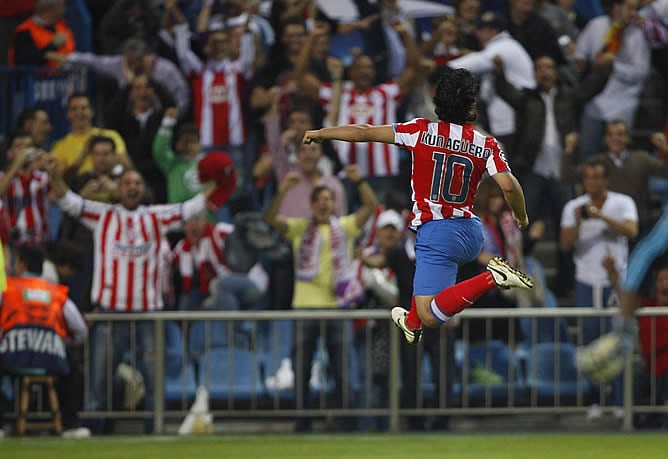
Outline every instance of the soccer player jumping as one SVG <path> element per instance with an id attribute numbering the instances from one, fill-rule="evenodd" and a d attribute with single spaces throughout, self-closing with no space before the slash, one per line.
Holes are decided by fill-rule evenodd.
<path id="1" fill-rule="evenodd" d="M 325 128 L 306 132 L 303 141 L 307 144 L 329 140 L 353 142 L 379 142 L 401 145 L 412 152 L 412 184 L 413 215 L 410 228 L 417 232 L 415 247 L 416 263 L 412 304 L 409 311 L 395 306 L 391 312 L 392 320 L 403 331 L 408 343 L 420 342 L 422 326 L 439 327 L 493 288 L 530 288 L 534 285 L 529 277 L 508 265 L 506 261 L 497 257 L 488 262 L 487 271 L 455 285 L 458 267 L 475 259 L 481 251 L 483 242 L 482 224 L 472 211 L 476 192 L 485 170 L 491 175 L 502 190 L 517 225 L 522 229 L 528 225 L 523 192 L 495 139 L 475 131 L 472 124 L 477 115 L 476 105 L 480 82 L 469 70 L 445 68 L 440 78 L 434 99 L 438 123 L 421 117 L 405 123 L 377 126 L 361 124 Z"/>

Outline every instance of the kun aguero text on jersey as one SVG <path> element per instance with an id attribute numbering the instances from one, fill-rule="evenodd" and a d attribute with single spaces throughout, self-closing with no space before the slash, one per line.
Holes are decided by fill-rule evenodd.
<path id="1" fill-rule="evenodd" d="M 420 143 L 427 145 L 454 151 L 458 151 L 472 155 L 476 157 L 486 159 L 492 154 L 492 150 L 489 148 L 485 148 L 475 145 L 474 143 L 467 140 L 463 140 L 447 138 L 447 141 L 444 136 L 431 134 L 427 132 L 423 132 L 421 136 Z"/>

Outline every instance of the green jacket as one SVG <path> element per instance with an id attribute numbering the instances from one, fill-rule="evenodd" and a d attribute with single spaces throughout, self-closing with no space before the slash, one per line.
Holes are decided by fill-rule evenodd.
<path id="1" fill-rule="evenodd" d="M 168 203 L 181 203 L 193 197 L 203 189 L 203 185 L 199 181 L 197 167 L 198 159 L 190 159 L 175 153 L 171 147 L 171 142 L 173 133 L 172 128 L 162 125 L 158 131 L 154 140 L 153 147 L 153 156 L 157 164 L 165 176 L 167 181 L 167 189 Z"/>

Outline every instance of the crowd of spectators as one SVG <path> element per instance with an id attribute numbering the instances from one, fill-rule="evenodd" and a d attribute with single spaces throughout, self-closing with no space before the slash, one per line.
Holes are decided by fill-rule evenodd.
<path id="1" fill-rule="evenodd" d="M 10 66 L 92 70 L 100 84 L 97 92 L 70 94 L 62 113 L 49 113 L 38 105 L 19 112 L 2 148 L 5 165 L 0 175 L 1 229 L 9 274 L 15 254 L 25 243 L 50 251 L 71 243 L 82 253 L 76 274 L 56 279 L 68 283 L 72 298 L 83 312 L 218 309 L 382 307 L 410 303 L 412 236 L 405 228 L 410 208 L 410 155 L 395 146 L 334 142 L 302 145 L 305 130 L 347 123 L 389 124 L 418 115 L 436 119 L 431 99 L 441 66 L 468 68 L 482 80 L 477 128 L 495 135 L 524 188 L 531 225 L 524 233 L 516 229 L 494 184 L 484 183 L 476 206 L 485 226 L 485 250 L 461 275 L 481 270 L 491 256 L 504 256 L 523 269 L 542 272 L 536 248 L 548 246 L 557 256 L 557 275 L 528 296 L 487 296 L 474 306 L 543 306 L 546 291 L 556 291 L 565 303 L 606 308 L 613 290 L 606 265 L 623 274 L 629 246 L 651 229 L 666 202 L 665 183 L 650 177 L 667 177 L 668 100 L 662 101 L 662 126 L 634 125 L 647 79 L 654 71 L 667 81 L 668 0 L 595 0 L 605 14 L 585 16 L 570 0 L 443 1 L 453 12 L 418 24 L 397 0 L 354 0 L 359 20 L 345 23 L 328 16 L 315 0 L 274 0 L 265 11 L 258 0 L 128 0 L 88 2 L 98 31 L 92 52 L 80 52 L 64 18 L 66 0 L 38 0 L 11 5 L 0 1 L 0 20 L 16 28 L 1 51 Z M 98 324 L 91 331 L 93 373 L 86 409 L 105 409 L 107 359 L 121 360 L 131 332 L 136 334 L 136 362 L 146 384 L 146 407 L 152 405 L 153 333 L 151 326 L 121 327 Z M 244 238 L 237 221 L 251 211 L 261 215 L 281 236 L 272 243 L 284 249 L 254 256 L 252 264 L 235 262 L 232 252 Z M 308 385 L 310 363 L 322 331 L 318 323 L 307 322 L 294 347 L 302 393 Z M 423 337 L 434 367 L 453 363 L 441 357 L 443 340 L 451 342 L 457 333 L 455 328 Z M 512 343 L 523 340 L 520 326 L 511 337 L 506 321 L 489 333 L 472 325 L 471 341 L 497 339 Z M 324 336 L 334 374 L 340 375 L 341 340 L 349 333 L 328 328 Z M 332 39 L 355 32 L 364 39 L 343 57 L 330 55 Z M 355 327 L 355 342 L 365 342 L 360 333 L 373 333 L 373 341 L 388 342 L 384 325 Z M 368 370 L 378 385 L 386 384 L 387 356 L 379 356 Z M 50 144 L 53 116 L 67 117 L 71 131 Z M 203 158 L 224 162 L 221 172 L 202 173 Z M 63 214 L 54 220 L 49 206 L 62 207 Z M 586 342 L 602 331 L 586 327 Z M 310 421 L 304 418 L 296 429 L 311 430 Z M 385 402 L 376 398 L 365 402 L 371 408 Z M 405 378 L 417 371 L 406 364 Z M 415 393 L 404 396 L 414 407 Z"/>

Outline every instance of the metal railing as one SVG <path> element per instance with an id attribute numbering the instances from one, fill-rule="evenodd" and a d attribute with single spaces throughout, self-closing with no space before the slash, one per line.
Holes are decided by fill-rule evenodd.
<path id="1" fill-rule="evenodd" d="M 203 341 L 199 385 L 224 385 L 223 395 L 214 396 L 213 416 L 250 419 L 317 417 L 379 417 L 387 420 L 390 432 L 399 432 L 401 416 L 427 416 L 584 413 L 591 402 L 604 399 L 604 395 L 588 395 L 597 388 L 574 370 L 571 351 L 582 343 L 583 321 L 595 318 L 602 322 L 615 315 L 616 309 L 567 308 L 539 309 L 469 309 L 460 314 L 461 339 L 454 345 L 443 337 L 452 331 L 442 327 L 438 332 L 441 356 L 457 355 L 460 369 L 440 365 L 432 370 L 432 377 L 439 382 L 425 392 L 428 382 L 422 381 L 423 343 L 407 352 L 417 355 L 417 381 L 401 380 L 400 366 L 406 353 L 399 330 L 390 324 L 387 310 L 332 310 L 177 312 L 108 314 L 89 314 L 85 317 L 92 325 L 109 324 L 110 328 L 129 326 L 130 363 L 135 365 L 138 357 L 134 331 L 148 322 L 153 322 L 152 391 L 153 407 L 143 411 L 111 410 L 111 389 L 107 388 L 105 409 L 82 411 L 81 417 L 153 419 L 154 433 L 164 433 L 166 417 L 183 417 L 194 397 L 192 386 L 184 376 L 191 357 L 188 343 L 195 339 L 186 331 L 199 321 L 195 337 Z M 285 357 L 278 348 L 291 348 L 293 339 L 301 341 L 315 321 L 327 342 L 328 325 L 345 323 L 340 340 L 339 376 L 335 377 L 341 386 L 332 403 L 332 384 L 324 380 L 316 390 L 302 388 L 300 368 L 312 368 L 299 360 L 306 348 L 289 354 L 295 364 L 294 390 L 272 390 L 265 385 L 267 375 L 257 370 L 261 359 L 269 355 L 274 369 L 278 368 L 278 360 Z M 366 371 L 353 390 L 350 356 L 353 345 L 352 320 L 368 320 L 367 329 L 374 323 L 388 325 L 386 401 L 382 406 L 362 406 L 353 400 L 358 393 L 369 395 L 373 390 L 369 364 L 374 357 L 369 338 L 363 340 L 362 348 L 366 350 L 366 360 L 357 362 L 357 368 Z M 667 407 L 651 404 L 646 406 L 634 405 L 633 386 L 633 360 L 629 357 L 623 374 L 623 429 L 633 430 L 633 413 L 668 413 Z M 484 337 L 493 337 L 494 320 L 506 320 L 508 329 L 507 347 L 489 345 L 498 341 L 487 341 L 477 345 L 469 341 L 475 331 L 480 335 L 481 326 L 474 320 L 483 321 Z M 179 400 L 165 400 L 166 364 L 172 366 L 180 364 L 183 387 Z M 181 324 L 182 355 L 166 359 L 165 325 Z M 295 322 L 292 336 L 266 335 L 268 328 L 282 321 Z M 243 349 L 250 366 L 240 365 L 233 352 L 222 354 L 210 353 L 214 348 Z M 246 394 L 239 399 L 232 388 L 236 373 L 246 377 Z M 570 342 L 557 338 L 563 326 L 562 320 L 568 320 L 570 333 L 574 330 L 576 338 Z M 639 316 L 668 316 L 668 307 L 641 309 Z M 416 392 L 413 407 L 402 407 L 402 399 L 414 383 Z M 91 351 L 87 344 L 86 349 L 85 387 L 88 401 Z M 206 359 L 225 359 L 223 374 L 215 373 Z M 470 376 L 480 370 L 503 381 L 475 381 Z M 484 366 L 473 366 L 470 354 L 482 350 Z M 521 325 L 530 336 L 519 342 L 513 330 Z M 551 328 L 555 337 L 552 341 L 540 337 L 538 331 Z M 546 391 L 535 380 L 546 377 L 554 383 Z M 548 360 L 550 351 L 554 356 L 552 362 L 541 369 L 539 355 Z M 111 382 L 114 371 L 109 357 L 106 379 Z M 494 355 L 496 347 L 507 357 L 499 363 Z M 306 406 L 305 399 L 315 393 L 315 407 Z M 265 355 L 261 358 L 258 343 L 264 340 Z M 109 332 L 106 353 L 113 350 Z M 240 323 L 247 327 L 242 334 L 236 332 Z M 651 385 L 652 398 L 656 399 L 656 387 Z M 656 356 L 653 351 L 650 365 L 655 366 Z M 528 320 L 530 324 L 517 324 L 517 319 Z M 541 342 L 543 346 L 548 352 L 540 354 Z"/>

